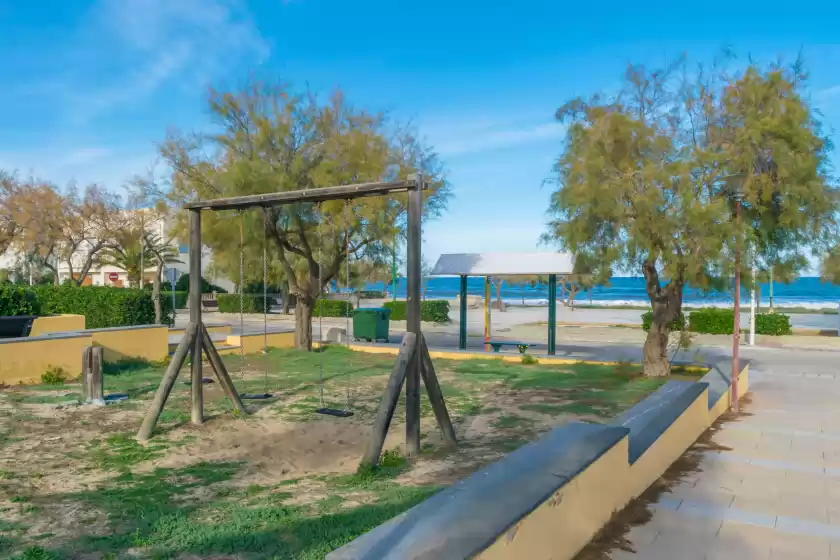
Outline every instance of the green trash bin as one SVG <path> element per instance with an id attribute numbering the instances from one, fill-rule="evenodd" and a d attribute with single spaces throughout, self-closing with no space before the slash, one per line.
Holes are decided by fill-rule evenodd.
<path id="1" fill-rule="evenodd" d="M 382 341 L 387 342 L 389 339 L 389 326 L 390 310 L 385 308 L 359 308 L 354 311 L 353 316 L 353 335 L 355 340 L 364 340 L 369 342 Z"/>

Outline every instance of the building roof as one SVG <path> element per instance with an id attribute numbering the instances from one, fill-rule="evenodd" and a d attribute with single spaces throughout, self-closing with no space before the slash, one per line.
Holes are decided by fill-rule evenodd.
<path id="1" fill-rule="evenodd" d="M 526 253 L 488 253 L 466 254 L 445 254 L 440 256 L 431 274 L 437 276 L 457 275 L 462 276 L 542 275 L 553 274 L 565 275 L 573 273 L 574 260 L 571 254 L 559 252 L 530 252 Z"/>

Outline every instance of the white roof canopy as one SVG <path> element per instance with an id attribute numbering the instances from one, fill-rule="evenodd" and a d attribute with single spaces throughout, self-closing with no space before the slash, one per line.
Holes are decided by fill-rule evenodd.
<path id="1" fill-rule="evenodd" d="M 515 275 L 546 275 L 550 274 L 565 275 L 573 273 L 574 260 L 572 254 L 559 252 L 531 252 L 527 253 L 489 253 L 467 254 L 444 254 L 440 256 L 431 274 L 437 276 L 455 275 L 460 276 L 492 276 Z"/>

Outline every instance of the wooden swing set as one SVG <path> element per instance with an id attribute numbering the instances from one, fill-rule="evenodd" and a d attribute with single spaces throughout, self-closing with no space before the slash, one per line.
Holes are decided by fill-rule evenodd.
<path id="1" fill-rule="evenodd" d="M 420 379 L 424 384 L 438 424 L 447 445 L 456 445 L 455 434 L 425 339 L 421 331 L 420 311 L 421 279 L 421 234 L 422 194 L 427 186 L 422 176 L 413 175 L 401 181 L 366 183 L 200 201 L 186 204 L 184 208 L 190 212 L 189 258 L 191 271 L 201 271 L 201 210 L 216 211 L 271 207 L 305 202 L 320 203 L 331 200 L 349 200 L 372 196 L 384 196 L 399 192 L 407 192 L 407 331 L 404 336 L 385 391 L 382 397 L 367 447 L 361 462 L 363 466 L 377 464 L 404 384 L 406 388 L 406 453 L 410 456 L 420 454 Z M 248 414 L 241 398 L 202 320 L 201 293 L 201 275 L 193 272 L 190 276 L 189 304 L 190 321 L 165 373 L 137 435 L 138 440 L 145 441 L 151 438 L 153 431 L 187 356 L 191 356 L 191 422 L 196 426 L 204 423 L 202 356 L 205 356 L 233 407 L 239 414 Z"/>

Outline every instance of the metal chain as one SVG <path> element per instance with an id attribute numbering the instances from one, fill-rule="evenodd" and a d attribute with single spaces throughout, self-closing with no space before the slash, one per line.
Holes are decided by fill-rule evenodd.
<path id="1" fill-rule="evenodd" d="M 264 329 L 263 333 L 264 337 L 264 343 L 263 352 L 264 356 L 263 363 L 264 385 L 264 393 L 268 393 L 268 371 L 267 356 L 268 352 L 267 335 L 267 316 L 268 310 L 267 287 L 267 247 L 268 239 L 266 230 L 268 223 L 268 212 L 264 207 L 263 212 L 263 232 L 264 234 L 262 251 L 263 267 L 263 301 Z"/>
<path id="2" fill-rule="evenodd" d="M 350 309 L 346 312 L 345 319 L 345 337 L 348 350 L 350 349 L 350 316 L 352 308 L 350 287 L 351 282 L 350 275 L 350 224 L 348 212 L 349 206 L 349 199 L 345 201 L 344 211 L 345 217 L 345 253 L 346 286 L 348 290 L 348 306 Z M 350 374 L 345 372 L 346 403 L 345 406 L 345 412 L 351 409 L 352 405 L 350 386 Z"/>
<path id="3" fill-rule="evenodd" d="M 239 212 L 239 305 L 240 331 L 239 344 L 240 342 L 239 350 L 240 358 L 239 371 L 240 383 L 244 382 L 244 289 L 244 227 L 243 223 L 244 219 L 243 212 L 241 209 Z"/>
<path id="4" fill-rule="evenodd" d="M 322 204 L 318 203 L 317 208 L 319 221 L 317 226 L 318 230 L 318 286 L 319 290 L 318 294 L 319 310 L 319 390 L 321 407 L 325 409 L 324 390 L 324 353 L 323 322 L 323 308 L 324 300 L 323 293 L 322 270 L 323 242 L 320 228 L 322 216 Z"/>

